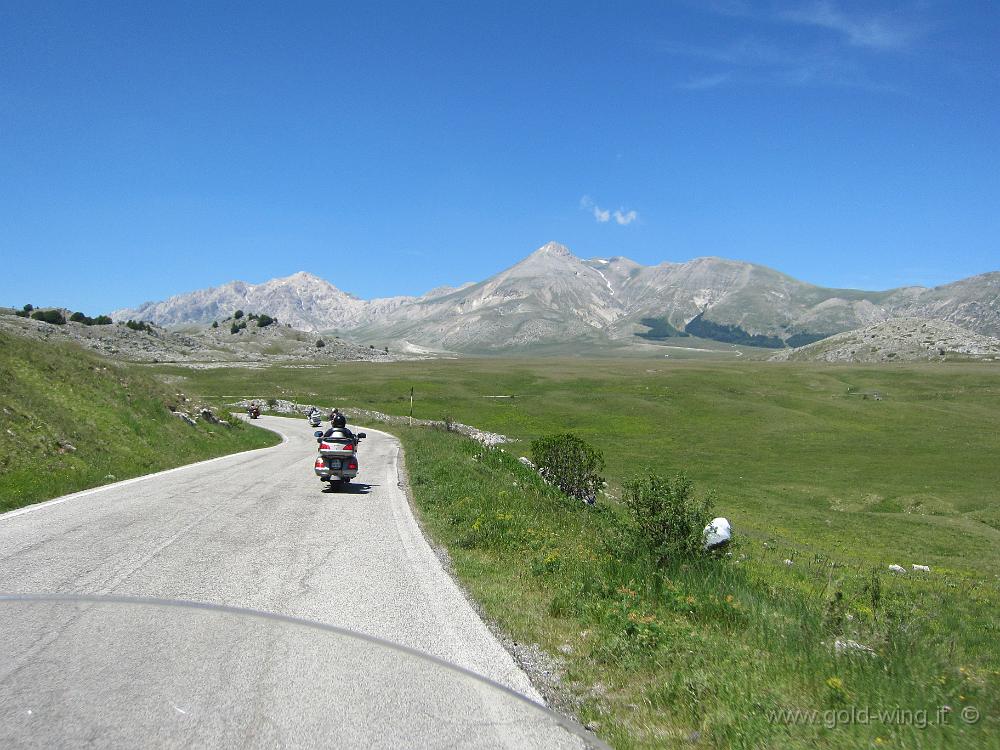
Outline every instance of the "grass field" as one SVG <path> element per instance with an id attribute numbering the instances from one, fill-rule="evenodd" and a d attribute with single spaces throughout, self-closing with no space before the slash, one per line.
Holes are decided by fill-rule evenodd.
<path id="1" fill-rule="evenodd" d="M 1000 510 L 1000 369 L 985 363 L 863 368 L 757 363 L 458 360 L 300 369 L 171 371 L 189 378 L 192 389 L 221 399 L 253 395 L 408 413 L 410 386 L 415 389 L 414 417 L 459 420 L 522 439 L 503 453 L 485 451 L 447 432 L 401 429 L 416 499 L 428 528 L 452 552 L 458 573 L 491 616 L 519 641 L 538 643 L 564 663 L 564 682 L 576 696 L 580 716 L 618 747 L 998 747 Z M 612 496 L 623 480 L 646 472 L 687 471 L 701 492 L 714 491 L 717 511 L 731 519 L 739 539 L 733 557 L 656 569 L 622 542 L 620 514 L 612 498 L 591 509 L 561 500 L 513 460 L 534 436 L 571 429 L 604 451 Z M 832 646 L 837 637 L 863 642 L 877 653 L 836 655 Z M 932 573 L 890 574 L 889 563 L 931 565 Z M 970 705 L 981 713 L 977 723 L 963 723 L 960 711 Z M 873 722 L 867 712 L 890 711 Z"/>
<path id="2" fill-rule="evenodd" d="M 239 425 L 213 425 L 200 421 L 193 428 L 171 414 L 166 406 L 191 410 L 196 402 L 186 402 L 172 388 L 134 367 L 119 365 L 86 352 L 71 344 L 42 343 L 0 333 L 0 512 L 83 489 L 237 451 L 275 444 L 279 440 L 273 434 Z"/>

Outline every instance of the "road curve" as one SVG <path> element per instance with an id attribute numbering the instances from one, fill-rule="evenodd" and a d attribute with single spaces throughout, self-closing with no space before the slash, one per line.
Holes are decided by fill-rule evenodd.
<path id="1" fill-rule="evenodd" d="M 0 516 L 0 592 L 130 596 L 179 599 L 253 609 L 328 624 L 406 646 L 482 675 L 535 701 L 542 700 L 506 650 L 498 643 L 440 564 L 421 533 L 398 481 L 399 442 L 392 436 L 370 429 L 360 451 L 361 472 L 349 491 L 331 492 L 312 473 L 316 444 L 305 420 L 262 416 L 260 424 L 285 438 L 280 446 L 234 455 L 84 492 Z"/>

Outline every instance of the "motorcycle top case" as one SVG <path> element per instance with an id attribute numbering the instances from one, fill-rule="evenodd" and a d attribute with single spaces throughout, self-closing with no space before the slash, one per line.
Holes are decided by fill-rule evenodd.
<path id="1" fill-rule="evenodd" d="M 349 442 L 330 439 L 320 443 L 319 454 L 325 457 L 349 457 L 354 455 L 354 445 L 353 441 Z"/>

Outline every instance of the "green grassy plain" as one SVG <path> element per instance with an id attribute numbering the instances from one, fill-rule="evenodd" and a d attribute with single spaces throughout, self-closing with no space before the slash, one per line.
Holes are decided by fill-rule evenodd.
<path id="1" fill-rule="evenodd" d="M 183 402 L 174 389 L 134 366 L 119 365 L 69 344 L 33 341 L 0 332 L 0 513 L 56 496 L 229 453 L 276 444 L 279 438 L 271 433 L 239 425 L 213 425 L 200 421 L 193 428 L 171 414 L 166 405 L 190 410 L 196 402 Z"/>
<path id="2" fill-rule="evenodd" d="M 395 429 L 404 441 L 415 498 L 430 532 L 451 550 L 457 572 L 486 610 L 518 641 L 538 643 L 564 662 L 564 682 L 577 695 L 579 715 L 620 747 L 993 747 L 998 746 L 1000 507 L 1000 369 L 988 363 L 866 367 L 763 363 L 457 360 L 256 370 L 170 371 L 189 378 L 191 389 L 220 398 L 273 397 L 407 414 L 410 387 L 415 387 L 414 417 L 455 419 L 520 439 L 504 453 L 487 451 L 444 431 Z M 655 570 L 622 536 L 617 496 L 621 480 L 650 471 L 666 474 L 681 470 L 717 496 L 716 511 L 732 520 L 738 541 L 730 557 Z M 605 452 L 611 496 L 592 509 L 561 500 L 513 460 L 534 436 L 572 429 Z M 837 637 L 871 646 L 876 655 L 833 653 Z M 890 574 L 888 564 L 930 564 L 932 573 Z M 784 709 L 819 712 L 811 719 L 782 720 L 773 714 Z M 899 710 L 889 718 L 861 721 L 857 711 Z M 977 723 L 963 723 L 960 711 L 971 705 L 981 713 Z M 934 724 L 944 705 L 947 724 Z"/>

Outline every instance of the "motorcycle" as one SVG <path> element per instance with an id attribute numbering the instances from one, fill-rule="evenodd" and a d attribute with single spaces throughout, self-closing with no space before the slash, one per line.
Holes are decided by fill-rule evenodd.
<path id="1" fill-rule="evenodd" d="M 313 436 L 317 439 L 319 455 L 314 464 L 314 471 L 321 481 L 328 482 L 331 488 L 348 484 L 358 474 L 359 466 L 357 458 L 357 450 L 359 442 L 368 436 L 363 432 L 354 434 L 345 429 L 335 429 L 327 438 L 322 431 L 315 431 Z"/>
<path id="2" fill-rule="evenodd" d="M 254 404 L 247 408 L 248 414 L 251 419 L 255 419 L 259 418 L 261 414 L 261 410 L 259 405 Z"/>
<path id="3" fill-rule="evenodd" d="M 322 422 L 322 415 L 317 411 L 312 413 L 308 417 L 309 423 L 311 427 L 319 427 Z"/>

